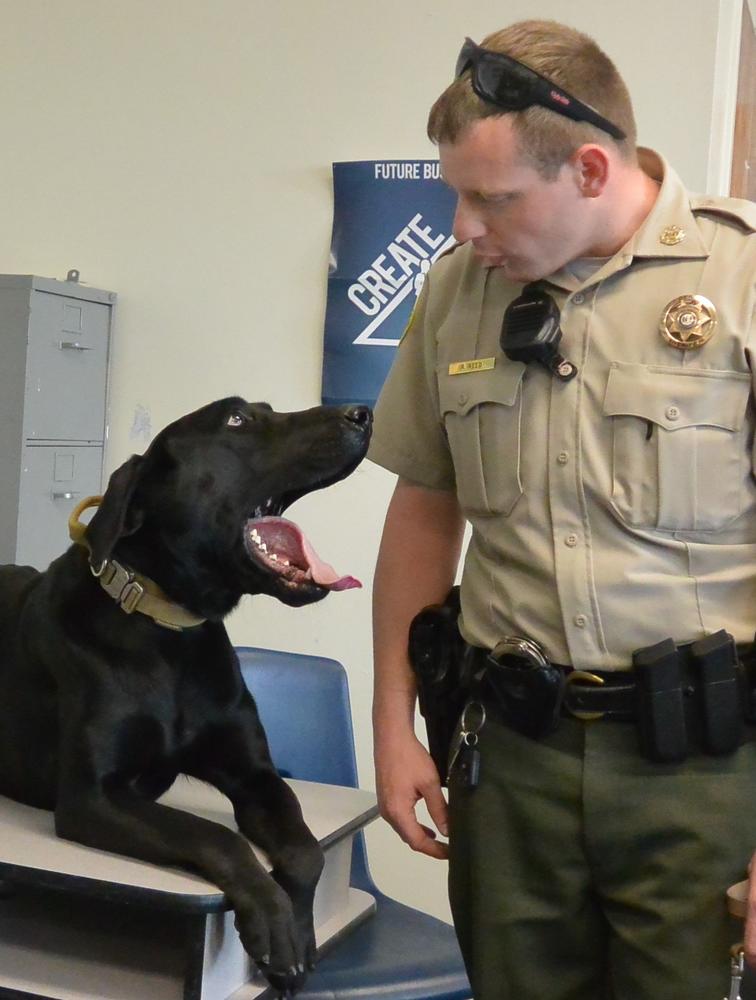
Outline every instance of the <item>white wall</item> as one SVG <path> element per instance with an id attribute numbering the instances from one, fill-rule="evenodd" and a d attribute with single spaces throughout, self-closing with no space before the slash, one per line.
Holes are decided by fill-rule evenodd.
<path id="1" fill-rule="evenodd" d="M 691 186 L 703 189 L 707 179 L 719 0 L 571 0 L 478 0 L 472 5 L 453 0 L 298 0 L 0 0 L 0 191 L 0 272 L 64 277 L 70 267 L 80 268 L 83 281 L 120 293 L 112 376 L 112 426 L 107 458 L 109 470 L 147 443 L 135 425 L 135 414 L 147 411 L 153 429 L 212 398 L 236 393 L 290 410 L 317 404 L 331 213 L 330 164 L 334 160 L 433 156 L 423 132 L 427 108 L 451 76 L 457 50 L 466 33 L 474 38 L 528 15 L 561 18 L 594 35 L 616 60 L 635 97 L 641 140 L 668 155 Z M 299 503 L 294 512 L 326 560 L 366 581 L 365 590 L 334 595 L 314 608 L 291 611 L 266 598 L 249 599 L 230 621 L 233 641 L 332 655 L 348 664 L 362 784 L 371 787 L 369 584 L 392 477 L 367 463 L 347 482 Z M 445 915 L 444 865 L 412 856 L 386 828 L 375 827 L 368 841 L 378 883 L 396 897 Z"/>

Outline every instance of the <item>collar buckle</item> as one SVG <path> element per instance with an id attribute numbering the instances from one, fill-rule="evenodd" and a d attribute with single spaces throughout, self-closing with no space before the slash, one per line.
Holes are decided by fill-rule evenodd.
<path id="1" fill-rule="evenodd" d="M 119 605 L 126 614 L 132 614 L 136 609 L 141 599 L 145 592 L 145 588 L 131 576 L 121 591 L 117 601 Z"/>
<path id="2" fill-rule="evenodd" d="M 102 586 L 106 588 L 111 585 L 112 585 L 118 573 L 118 566 L 113 561 L 109 562 L 104 562 L 97 572 L 92 568 L 93 575 L 100 579 Z"/>

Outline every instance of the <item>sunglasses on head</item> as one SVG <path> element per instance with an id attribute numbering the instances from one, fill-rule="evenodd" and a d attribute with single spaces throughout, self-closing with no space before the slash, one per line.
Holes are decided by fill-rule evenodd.
<path id="1" fill-rule="evenodd" d="M 530 68 L 508 56 L 479 46 L 467 37 L 458 56 L 455 72 L 457 78 L 470 67 L 473 91 L 481 98 L 509 111 L 522 110 L 535 104 L 545 107 L 574 120 L 587 122 L 603 130 L 617 140 L 627 138 L 624 132 L 589 106 L 578 100 Z"/>

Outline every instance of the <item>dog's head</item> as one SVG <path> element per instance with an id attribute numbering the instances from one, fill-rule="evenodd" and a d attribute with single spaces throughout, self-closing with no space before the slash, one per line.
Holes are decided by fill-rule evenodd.
<path id="1" fill-rule="evenodd" d="M 318 601 L 331 590 L 360 585 L 350 577 L 341 577 L 319 559 L 296 524 L 280 516 L 289 505 L 306 494 L 339 481 L 354 470 L 366 453 L 372 425 L 371 411 L 364 406 L 320 407 L 293 413 L 277 413 L 268 405 L 234 397 L 214 402 L 170 424 L 157 436 L 143 456 L 133 456 L 112 474 L 105 497 L 85 532 L 95 566 L 112 555 L 157 582 L 172 599 L 205 618 L 220 618 L 229 611 L 244 593 L 267 593 L 293 606 Z"/>

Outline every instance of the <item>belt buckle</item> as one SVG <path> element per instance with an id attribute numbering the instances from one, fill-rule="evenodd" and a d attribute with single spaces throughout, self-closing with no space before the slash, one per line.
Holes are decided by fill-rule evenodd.
<path id="1" fill-rule="evenodd" d="M 567 684 L 582 683 L 589 685 L 594 685 L 603 686 L 605 682 L 603 678 L 591 672 L 580 670 L 572 670 L 565 678 Z M 574 710 L 567 705 L 567 709 L 573 717 L 580 719 L 582 721 L 593 721 L 601 719 L 605 716 L 606 712 L 592 712 L 579 710 Z"/>

